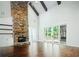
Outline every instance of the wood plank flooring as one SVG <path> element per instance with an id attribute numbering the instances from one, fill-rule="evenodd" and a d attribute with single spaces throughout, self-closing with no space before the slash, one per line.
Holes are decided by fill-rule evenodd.
<path id="1" fill-rule="evenodd" d="M 75 47 L 71 47 L 63 45 L 55 44 L 49 43 L 35 42 L 33 43 L 32 43 L 29 45 L 13 46 L 14 47 L 0 47 L 0 57 L 79 57 L 79 48 Z"/>

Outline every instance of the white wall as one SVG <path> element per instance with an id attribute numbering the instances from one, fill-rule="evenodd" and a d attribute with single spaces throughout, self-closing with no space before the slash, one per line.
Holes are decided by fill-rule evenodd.
<path id="1" fill-rule="evenodd" d="M 0 35 L 0 47 L 2 47 L 13 46 L 13 36 L 11 35 Z"/>
<path id="2" fill-rule="evenodd" d="M 12 25 L 13 24 L 12 19 L 12 17 L 6 17 L 8 18 L 3 17 L 5 18 L 0 18 L 0 24 L 4 24 Z M 13 27 L 9 26 L 2 26 L 0 25 L 0 28 L 7 29 L 13 29 Z M 13 33 L 13 31 L 4 30 L 0 30 L 0 33 Z"/>
<path id="3" fill-rule="evenodd" d="M 11 34 L 0 34 L 0 47 L 11 46 L 14 44 L 13 35 Z M 7 20 L 7 18 L 3 19 L 5 18 L 0 18 L 0 21 L 4 21 L 2 23 L 5 24 L 6 24 L 5 21 L 6 20 L 10 23 L 7 24 L 12 25 L 11 23 L 13 23 L 8 20 L 11 20 L 12 22 L 12 18 L 8 18 Z M 0 30 L 0 33 L 13 33 L 13 31 L 7 30 Z M 8 29 L 12 29 L 12 27 L 6 26 L 0 26 L 0 28 Z M 0 24 L 1 24 L 1 23 L 0 23 Z"/>
<path id="4" fill-rule="evenodd" d="M 66 24 L 67 26 L 67 43 L 66 41 L 67 45 L 74 46 L 75 46 L 79 47 L 79 35 L 78 37 L 79 33 L 79 26 L 78 28 L 79 22 L 79 2 L 75 1 L 77 2 L 73 1 L 75 2 L 70 1 L 72 2 L 67 1 L 66 2 L 62 2 L 61 5 L 57 6 L 59 5 L 57 5 L 53 7 L 51 7 L 53 8 L 49 10 L 48 8 L 48 11 L 42 14 L 41 14 L 39 18 L 40 18 L 40 22 L 39 33 L 40 40 L 45 40 L 46 37 L 44 35 L 44 27 L 50 27 L 55 25 L 59 25 L 59 26 L 63 24 Z"/>
<path id="5" fill-rule="evenodd" d="M 29 30 L 29 41 L 37 41 L 38 39 L 38 25 L 39 27 L 38 23 L 39 25 L 38 20 L 39 22 L 38 18 L 38 17 L 33 10 L 29 4 L 28 6 L 28 18 Z"/>
<path id="6" fill-rule="evenodd" d="M 0 1 L 0 18 L 3 17 L 10 17 L 11 15 L 11 10 L 10 7 L 11 9 L 10 5 L 11 6 L 9 1 Z"/>
<path id="7" fill-rule="evenodd" d="M 10 2 L 8 1 L 0 1 L 0 24 L 4 24 L 12 25 L 13 24 L 11 15 L 11 11 Z M 3 34 L 5 35 L 1 34 L 0 35 L 0 47 L 11 46 L 14 44 L 13 41 L 14 43 L 13 39 L 13 35 L 9 34 Z M 0 30 L 0 33 L 13 33 L 13 31 L 4 30 Z M 12 29 L 12 27 L 6 26 L 2 26 L 0 25 L 0 28 L 8 29 Z"/>

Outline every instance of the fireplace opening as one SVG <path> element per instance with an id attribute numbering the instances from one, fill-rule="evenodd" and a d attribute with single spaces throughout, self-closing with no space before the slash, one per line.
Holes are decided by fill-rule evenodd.
<path id="1" fill-rule="evenodd" d="M 26 37 L 24 37 L 23 35 L 18 37 L 18 42 L 26 42 Z"/>

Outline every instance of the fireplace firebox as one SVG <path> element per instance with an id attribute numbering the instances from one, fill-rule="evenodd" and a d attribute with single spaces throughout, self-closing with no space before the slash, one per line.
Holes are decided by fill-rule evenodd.
<path id="1" fill-rule="evenodd" d="M 24 37 L 23 35 L 18 37 L 18 42 L 26 42 L 26 37 Z"/>

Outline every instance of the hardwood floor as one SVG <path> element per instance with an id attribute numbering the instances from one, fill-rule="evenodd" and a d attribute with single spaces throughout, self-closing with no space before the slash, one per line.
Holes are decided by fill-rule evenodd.
<path id="1" fill-rule="evenodd" d="M 0 57 L 79 57 L 79 48 L 75 47 L 71 47 L 63 45 L 56 44 L 46 43 L 39 42 L 37 43 L 32 43 L 29 45 L 25 45 L 10 47 L 0 47 Z"/>

